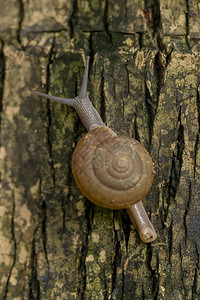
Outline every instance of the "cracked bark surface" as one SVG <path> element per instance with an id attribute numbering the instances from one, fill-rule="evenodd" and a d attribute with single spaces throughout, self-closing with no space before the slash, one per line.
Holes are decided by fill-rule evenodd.
<path id="1" fill-rule="evenodd" d="M 57 1 L 48 0 L 40 1 L 9 0 L 1 1 L 0 20 L 0 95 L 1 153 L 0 236 L 0 299 L 113 299 L 134 300 L 151 299 L 200 299 L 199 253 L 200 249 L 200 138 L 200 80 L 199 76 L 200 60 L 200 36 L 199 1 L 172 1 L 119 1 L 107 0 L 98 2 L 85 0 Z M 62 97 L 74 97 L 80 89 L 84 66 L 84 55 L 91 55 L 89 83 L 90 98 L 108 126 L 118 133 L 134 137 L 150 151 L 155 164 L 156 174 L 152 188 L 145 201 L 144 205 L 158 233 L 157 241 L 146 245 L 141 242 L 125 211 L 113 211 L 95 206 L 82 196 L 76 186 L 71 171 L 71 158 L 77 142 L 86 132 L 73 109 L 62 104 L 51 102 L 31 95 L 31 89 L 36 89 Z"/>

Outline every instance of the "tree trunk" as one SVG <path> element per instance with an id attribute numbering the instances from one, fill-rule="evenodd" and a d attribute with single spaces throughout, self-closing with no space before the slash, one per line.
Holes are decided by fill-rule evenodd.
<path id="1" fill-rule="evenodd" d="M 0 298 L 16 300 L 23 299 L 118 299 L 128 300 L 155 299 L 200 299 L 200 275 L 199 271 L 200 239 L 200 143 L 199 139 L 200 117 L 199 77 L 200 61 L 200 24 L 199 15 L 200 7 L 198 1 L 124 1 L 52 0 L 35 1 L 15 0 L 0 1 L 0 62 L 1 162 L 0 237 Z M 71 160 L 75 145 L 86 132 L 73 108 L 31 95 L 31 88 L 62 97 L 74 97 L 79 92 L 84 68 L 85 55 L 91 55 L 89 83 L 90 98 L 106 124 L 118 134 L 132 136 L 141 142 L 152 155 L 156 171 L 155 179 L 150 192 L 143 203 L 158 234 L 157 240 L 150 244 L 142 243 L 125 211 L 114 211 L 95 206 L 82 196 L 74 181 L 71 170 Z"/>

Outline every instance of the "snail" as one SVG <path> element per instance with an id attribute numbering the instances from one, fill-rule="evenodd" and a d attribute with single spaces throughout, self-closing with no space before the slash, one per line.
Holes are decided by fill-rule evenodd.
<path id="1" fill-rule="evenodd" d="M 72 159 L 72 171 L 77 185 L 84 196 L 97 205 L 111 209 L 126 209 L 134 226 L 137 230 L 142 241 L 146 243 L 154 241 L 157 236 L 153 226 L 148 217 L 141 201 L 147 194 L 152 184 L 154 176 L 154 170 L 152 160 L 146 149 L 137 141 L 131 137 L 123 136 L 119 136 L 109 128 L 105 124 L 89 99 L 89 94 L 87 90 L 89 67 L 89 56 L 87 56 L 85 68 L 80 95 L 73 98 L 62 98 L 53 96 L 36 91 L 31 92 L 37 95 L 69 105 L 75 108 L 80 118 L 88 133 L 81 138 L 76 147 Z"/>

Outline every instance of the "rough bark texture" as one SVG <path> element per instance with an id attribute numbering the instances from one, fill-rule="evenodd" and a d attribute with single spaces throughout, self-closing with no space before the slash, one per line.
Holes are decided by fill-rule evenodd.
<path id="1" fill-rule="evenodd" d="M 113 299 L 133 300 L 148 299 L 200 299 L 200 202 L 200 96 L 199 70 L 200 66 L 200 3 L 196 0 L 115 1 L 59 0 L 26 1 L 22 0 L 0 0 L 0 68 L 1 158 L 0 241 L 0 299 Z M 141 242 L 125 211 L 113 211 L 95 206 L 82 196 L 76 187 L 71 171 L 71 158 L 76 143 L 86 132 L 73 108 L 33 96 L 30 89 L 36 89 L 59 96 L 72 97 L 79 91 L 83 73 L 85 55 L 91 55 L 91 65 L 89 81 L 90 97 L 106 124 L 117 133 L 135 137 L 151 152 L 155 164 L 156 172 L 154 184 L 144 204 L 158 234 L 157 241 L 147 245 Z"/>

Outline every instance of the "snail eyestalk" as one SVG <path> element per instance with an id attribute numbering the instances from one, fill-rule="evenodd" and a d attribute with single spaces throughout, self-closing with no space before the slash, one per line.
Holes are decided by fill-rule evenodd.
<path id="1" fill-rule="evenodd" d="M 63 98 L 52 96 L 36 91 L 31 91 L 36 95 L 66 104 L 74 107 L 84 125 L 88 132 L 79 142 L 74 152 L 72 160 L 72 170 L 76 183 L 83 194 L 91 201 L 98 205 L 113 209 L 117 209 L 126 208 L 133 224 L 137 230 L 143 242 L 148 243 L 156 239 L 157 235 L 146 213 L 141 201 L 148 192 L 152 184 L 154 174 L 152 161 L 150 155 L 140 143 L 129 137 L 119 137 L 110 129 L 106 126 L 90 100 L 88 94 L 87 89 L 89 66 L 89 57 L 87 57 L 80 95 L 73 98 Z M 117 152 L 116 144 L 119 144 L 119 155 Z M 128 182 L 126 182 L 127 174 L 129 175 Z M 90 150 L 93 151 L 90 155 Z M 125 153 L 126 148 L 128 152 Z"/>
<path id="2" fill-rule="evenodd" d="M 89 65 L 89 61 L 90 57 L 88 55 L 86 58 L 86 64 L 83 78 L 82 83 L 82 85 L 80 95 L 82 97 L 86 97 L 87 95 L 87 87 L 88 81 Z"/>
<path id="3" fill-rule="evenodd" d="M 72 106 L 74 105 L 74 98 L 64 98 L 53 96 L 43 93 L 33 90 L 31 91 L 34 95 L 35 94 L 41 97 L 56 101 L 57 102 L 65 104 Z"/>
<path id="4" fill-rule="evenodd" d="M 42 97 L 53 100 L 57 102 L 63 103 L 71 106 L 75 109 L 87 131 L 89 131 L 94 128 L 100 126 L 105 126 L 105 125 L 98 112 L 97 112 L 89 98 L 87 90 L 88 77 L 89 67 L 89 55 L 86 60 L 86 65 L 84 73 L 80 95 L 79 95 L 74 98 L 62 98 L 53 96 L 43 93 L 37 91 L 33 91 L 31 92 L 35 94 Z"/>

